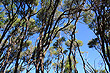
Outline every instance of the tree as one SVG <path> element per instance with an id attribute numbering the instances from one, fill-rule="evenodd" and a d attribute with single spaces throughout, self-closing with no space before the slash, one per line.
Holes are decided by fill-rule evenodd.
<path id="1" fill-rule="evenodd" d="M 84 18 L 84 20 L 88 25 L 89 27 L 94 33 L 97 37 L 91 40 L 88 44 L 90 48 L 94 47 L 100 54 L 102 57 L 104 61 L 105 62 L 107 62 L 104 64 L 107 64 L 109 69 L 110 72 L 110 55 L 108 54 L 110 54 L 109 50 L 110 52 L 109 48 L 110 44 L 109 46 L 109 40 L 110 42 L 109 37 L 109 29 L 110 31 L 109 25 L 110 27 L 109 23 L 110 25 L 109 18 L 109 8 L 108 10 L 109 6 L 110 8 L 109 1 L 105 0 L 104 2 L 103 0 L 99 1 L 98 0 L 96 1 L 97 0 L 93 1 L 91 0 L 90 3 L 91 4 L 91 8 L 90 8 L 91 10 L 85 12 L 84 16 L 86 16 L 87 14 L 88 18 Z M 88 6 L 90 6 L 89 4 Z"/>
<path id="2" fill-rule="evenodd" d="M 109 37 L 110 37 L 109 32 L 109 19 L 108 21 L 109 15 L 109 9 L 110 5 L 103 1 L 98 2 L 97 0 L 92 1 L 90 0 L 88 5 L 88 1 L 84 0 L 54 0 L 4 0 L 0 1 L 1 8 L 0 9 L 0 39 L 0 71 L 5 73 L 6 72 L 14 72 L 14 73 L 26 71 L 28 73 L 33 69 L 38 73 L 40 73 L 38 72 L 44 73 L 44 71 L 47 71 L 47 73 L 53 68 L 54 71 L 58 73 L 60 72 L 63 73 L 70 73 L 75 72 L 73 73 L 78 73 L 77 67 L 76 66 L 78 62 L 76 56 L 78 50 L 80 56 L 83 63 L 83 66 L 85 73 L 90 72 L 97 72 L 90 64 L 90 63 L 83 58 L 82 52 L 79 47 L 83 45 L 82 41 L 76 39 L 75 33 L 76 34 L 77 33 L 76 26 L 78 21 L 81 20 L 88 24 L 89 28 L 94 32 L 97 37 L 89 42 L 88 44 L 90 48 L 93 47 L 100 53 L 102 57 L 105 64 L 108 63 L 107 64 L 110 69 L 109 60 L 109 56 L 110 58 L 109 51 L 110 42 Z M 107 73 L 108 71 L 105 66 L 105 69 Z"/>

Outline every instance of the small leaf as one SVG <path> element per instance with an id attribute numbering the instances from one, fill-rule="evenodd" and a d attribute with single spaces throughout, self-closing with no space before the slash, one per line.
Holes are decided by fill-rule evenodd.
<path id="1" fill-rule="evenodd" d="M 64 50 L 63 52 L 65 55 L 68 51 L 69 50 Z"/>

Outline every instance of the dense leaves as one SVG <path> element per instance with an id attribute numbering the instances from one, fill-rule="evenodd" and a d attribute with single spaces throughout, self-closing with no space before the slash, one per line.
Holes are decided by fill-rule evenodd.
<path id="1" fill-rule="evenodd" d="M 84 71 L 86 73 L 98 73 L 96 72 L 102 73 L 106 72 L 107 73 L 110 71 L 110 4 L 108 0 L 56 0 L 1 0 L 0 3 L 0 73 L 8 73 L 10 72 L 15 73 L 22 72 L 26 71 L 26 73 L 32 72 L 34 69 L 36 73 L 52 72 L 50 71 L 53 71 L 59 73 L 78 73 L 77 65 L 78 61 L 77 62 L 78 58 L 77 55 L 79 55 L 83 65 Z M 104 65 L 103 69 L 97 69 L 93 68 L 91 64 L 85 59 L 84 54 L 87 51 L 81 51 L 80 47 L 83 46 L 83 41 L 76 39 L 76 33 L 78 33 L 77 29 L 76 31 L 77 26 L 77 22 L 79 22 L 79 20 L 84 22 L 84 23 L 88 24 L 88 27 L 93 31 L 96 36 L 96 38 L 92 37 L 94 38 L 88 42 L 89 49 L 90 48 L 94 48 L 98 51 L 102 58 Z"/>

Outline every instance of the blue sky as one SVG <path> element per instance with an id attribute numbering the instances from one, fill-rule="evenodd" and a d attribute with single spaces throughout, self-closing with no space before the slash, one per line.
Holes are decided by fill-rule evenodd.
<path id="1" fill-rule="evenodd" d="M 81 51 L 85 51 L 89 53 L 84 53 L 84 55 L 83 55 L 88 61 L 93 67 L 94 65 L 94 61 L 95 63 L 95 68 L 99 69 L 99 67 L 98 63 L 99 63 L 101 59 L 99 53 L 93 48 L 89 48 L 87 44 L 88 44 L 89 40 L 91 40 L 91 39 L 96 37 L 93 32 L 89 29 L 87 24 L 84 24 L 79 22 L 78 21 L 77 26 L 78 33 L 76 33 L 76 39 L 79 40 L 83 41 L 83 46 L 81 47 L 80 48 Z M 77 68 L 79 73 L 84 73 L 84 71 L 82 67 L 82 62 L 78 53 L 77 54 L 77 62 L 78 60 Z M 35 72 L 34 68 L 31 72 L 31 73 L 35 73 Z M 36 35 L 35 37 L 34 35 L 32 40 L 35 40 L 36 38 L 35 39 Z M 54 71 L 51 69 L 50 73 L 51 73 Z"/>
<path id="2" fill-rule="evenodd" d="M 78 33 L 76 33 L 76 39 L 79 40 L 83 41 L 83 45 L 84 46 L 80 47 L 81 51 L 85 51 L 89 53 L 86 54 L 85 52 L 84 57 L 88 59 L 88 62 L 92 65 L 94 65 L 94 61 L 97 63 L 95 64 L 97 69 L 98 67 L 99 69 L 99 65 L 98 65 L 101 60 L 100 56 L 99 55 L 95 49 L 93 48 L 88 48 L 87 42 L 88 43 L 90 39 L 91 41 L 91 39 L 96 37 L 93 32 L 89 29 L 87 24 L 84 24 L 79 22 L 78 21 L 77 26 Z M 79 56 L 77 56 L 78 64 L 77 63 L 77 68 L 79 73 L 84 73 L 82 66 L 82 62 Z M 33 38 L 32 41 L 35 45 L 36 36 L 35 34 L 32 38 Z M 31 72 L 31 73 L 35 73 L 35 72 L 34 68 Z M 27 73 L 25 71 L 22 73 Z"/>
<path id="3" fill-rule="evenodd" d="M 99 68 L 98 62 L 99 63 L 101 59 L 99 53 L 93 48 L 89 48 L 87 44 L 88 44 L 89 40 L 91 40 L 91 39 L 96 37 L 93 32 L 89 29 L 88 25 L 83 23 L 78 22 L 77 25 L 77 29 L 78 33 L 76 33 L 76 39 L 79 40 L 83 41 L 83 45 L 84 46 L 80 47 L 81 51 L 85 51 L 89 53 L 84 53 L 83 57 L 84 55 L 84 59 L 85 57 L 91 65 L 94 66 L 94 60 L 95 62 L 95 68 L 99 69 L 97 68 Z M 77 68 L 79 73 L 84 73 L 82 62 L 78 53 L 77 57 L 78 65 L 77 63 Z M 38 38 L 35 38 L 39 36 L 36 34 L 35 35 L 31 37 L 31 39 L 33 43 L 34 46 L 35 44 L 35 40 Z M 35 72 L 34 68 L 31 72 L 31 73 L 35 73 Z M 38 7 L 38 11 L 40 8 L 40 4 Z M 48 72 L 50 73 L 54 72 L 53 71 L 51 68 L 52 71 Z M 23 73 L 25 73 L 24 71 Z"/>
<path id="4" fill-rule="evenodd" d="M 95 68 L 98 69 L 99 69 L 99 63 L 102 59 L 100 57 L 99 53 L 93 48 L 89 48 L 87 44 L 88 44 L 89 40 L 91 40 L 91 39 L 96 37 L 94 34 L 89 28 L 87 24 L 84 24 L 79 22 L 77 23 L 77 27 L 78 33 L 76 34 L 76 38 L 79 40 L 83 41 L 83 46 L 81 47 L 80 48 L 81 51 L 85 51 L 89 53 L 86 53 L 83 55 L 94 68 L 94 61 L 95 63 Z M 81 59 L 78 59 L 79 64 L 78 62 L 77 67 L 79 73 L 84 73 L 84 71 L 82 67 L 82 64 Z"/>

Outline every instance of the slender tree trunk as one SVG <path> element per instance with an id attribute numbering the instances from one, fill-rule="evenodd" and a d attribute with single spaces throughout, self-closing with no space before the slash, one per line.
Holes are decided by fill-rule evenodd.
<path id="1" fill-rule="evenodd" d="M 36 73 L 39 73 L 39 62 L 36 67 Z"/>

